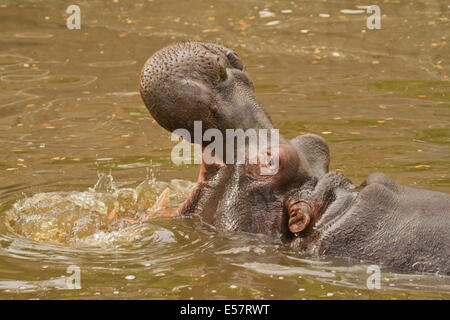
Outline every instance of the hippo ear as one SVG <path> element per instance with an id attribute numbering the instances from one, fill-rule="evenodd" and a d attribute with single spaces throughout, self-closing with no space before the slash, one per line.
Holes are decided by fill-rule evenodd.
<path id="1" fill-rule="evenodd" d="M 323 138 L 317 135 L 313 134 L 307 134 L 298 136 L 289 142 L 299 151 L 299 153 L 303 155 L 305 159 L 308 163 L 310 168 L 313 175 L 318 178 L 325 174 L 329 171 L 329 167 L 330 157 L 329 148 L 327 144 Z"/>
<path id="2" fill-rule="evenodd" d="M 172 132 L 177 129 L 187 129 L 193 138 L 194 134 L 194 121 L 202 121 L 202 125 L 205 130 L 210 126 L 213 119 L 211 109 L 215 104 L 214 95 L 211 89 L 198 81 L 187 79 L 178 79 L 157 88 L 161 90 L 152 90 L 151 95 L 147 92 L 142 92 L 142 98 L 147 108 L 156 121 L 167 130 Z"/>

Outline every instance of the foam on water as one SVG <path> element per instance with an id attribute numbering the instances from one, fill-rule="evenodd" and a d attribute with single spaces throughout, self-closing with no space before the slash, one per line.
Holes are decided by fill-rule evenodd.
<path id="1" fill-rule="evenodd" d="M 79 247 L 120 246 L 126 246 L 140 239 L 156 242 L 172 242 L 173 238 L 171 231 L 152 225 L 146 214 L 158 198 L 159 194 L 166 188 L 173 191 L 169 198 L 168 207 L 161 210 L 160 217 L 175 209 L 180 200 L 192 188 L 193 183 L 174 179 L 170 182 L 158 182 L 154 179 L 147 178 L 134 188 L 120 188 L 115 185 L 112 175 L 106 174 L 100 176 L 94 187 L 84 191 L 56 192 L 40 193 L 18 200 L 6 214 L 5 222 L 9 230 L 18 235 L 34 241 Z M 113 210 L 117 210 L 117 219 L 111 219 L 110 215 Z"/>

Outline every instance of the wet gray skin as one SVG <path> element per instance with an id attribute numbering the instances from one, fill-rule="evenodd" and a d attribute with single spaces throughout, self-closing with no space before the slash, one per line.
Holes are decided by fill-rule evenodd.
<path id="1" fill-rule="evenodd" d="M 289 141 L 280 138 L 279 159 L 279 168 L 275 175 L 261 175 L 261 169 L 270 163 L 271 155 L 256 164 L 202 164 L 197 184 L 191 195 L 179 208 L 180 214 L 197 216 L 220 231 L 239 231 L 265 234 L 296 249 L 313 254 L 354 258 L 384 265 L 405 272 L 434 272 L 450 275 L 450 196 L 442 193 L 402 187 L 383 174 L 372 174 L 357 188 L 343 174 L 328 171 L 329 163 L 329 149 L 325 141 L 317 135 L 308 134 L 299 136 Z M 187 129 L 194 137 L 194 121 L 202 121 L 204 131 L 211 128 L 217 128 L 225 135 L 225 129 L 269 129 L 274 128 L 269 116 L 255 95 L 252 81 L 244 71 L 242 62 L 231 50 L 216 44 L 197 42 L 181 42 L 157 51 L 146 63 L 141 74 L 141 94 L 144 102 L 151 114 L 161 126 L 170 131 L 182 128 Z M 200 142 L 205 149 L 210 142 Z"/>

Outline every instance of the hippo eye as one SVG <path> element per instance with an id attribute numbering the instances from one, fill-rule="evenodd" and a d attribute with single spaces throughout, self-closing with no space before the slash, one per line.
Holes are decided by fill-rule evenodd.
<path id="1" fill-rule="evenodd" d="M 272 155 L 268 154 L 265 157 L 265 163 L 262 163 L 260 167 L 260 175 L 264 176 L 268 176 L 275 175 L 278 171 L 279 167 L 279 163 Z"/>
<path id="2" fill-rule="evenodd" d="M 247 171 L 249 175 L 253 178 L 258 180 L 268 178 L 277 174 L 279 170 L 279 160 L 274 156 L 272 156 L 270 152 L 265 153 L 261 153 L 259 156 L 258 163 L 253 165 L 249 165 Z"/>
<path id="3" fill-rule="evenodd" d="M 270 154 L 267 154 L 262 161 L 261 165 L 265 167 L 273 167 L 275 163 L 274 159 L 273 158 Z"/>

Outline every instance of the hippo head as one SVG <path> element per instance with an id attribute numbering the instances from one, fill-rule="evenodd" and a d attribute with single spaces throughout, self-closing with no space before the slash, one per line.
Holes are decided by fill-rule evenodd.
<path id="1" fill-rule="evenodd" d="M 257 149 L 256 161 L 248 161 L 254 154 L 251 143 L 247 138 L 243 146 L 232 149 L 233 155 L 228 148 L 209 153 L 209 161 L 205 161 L 205 151 L 209 151 L 209 141 L 202 140 L 192 141 L 202 146 L 203 154 L 199 177 L 196 186 L 189 197 L 178 209 L 180 214 L 200 216 L 202 221 L 215 227 L 219 230 L 263 233 L 284 242 L 291 240 L 295 233 L 307 228 L 313 216 L 305 215 L 289 216 L 287 207 L 295 205 L 299 208 L 303 205 L 286 202 L 287 197 L 305 186 L 317 184 L 318 179 L 328 171 L 329 159 L 329 148 L 322 138 L 314 135 L 304 135 L 288 141 L 280 137 L 275 145 L 273 137 L 268 139 L 268 148 Z M 274 129 L 270 117 L 255 94 L 252 80 L 244 70 L 242 62 L 233 51 L 217 44 L 190 41 L 178 43 L 162 49 L 149 58 L 141 73 L 140 90 L 143 101 L 155 120 L 163 127 L 172 132 L 178 129 L 184 129 L 191 134 L 184 137 L 188 140 L 196 135 L 195 122 L 201 121 L 201 135 L 213 129 L 222 133 L 225 146 L 230 144 L 227 134 L 229 130 L 254 131 L 259 138 L 258 132 Z M 243 153 L 246 161 L 225 161 L 224 159 L 236 160 L 238 153 Z M 303 208 L 307 211 L 315 208 Z"/>

